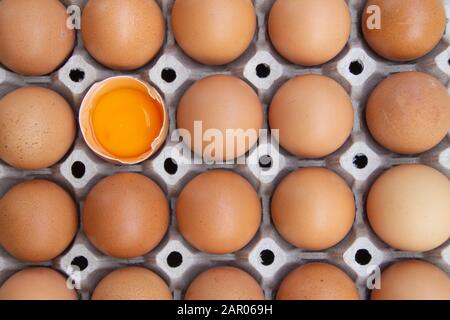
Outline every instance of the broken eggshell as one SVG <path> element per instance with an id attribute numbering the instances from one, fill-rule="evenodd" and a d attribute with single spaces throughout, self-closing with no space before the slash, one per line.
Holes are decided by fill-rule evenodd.
<path id="1" fill-rule="evenodd" d="M 91 150 L 97 155 L 105 160 L 116 164 L 127 165 L 133 165 L 145 161 L 156 152 L 164 143 L 168 133 L 169 123 L 169 117 L 163 99 L 156 89 L 149 84 L 136 78 L 128 76 L 116 76 L 104 80 L 93 85 L 88 92 L 82 102 L 79 112 L 79 123 L 84 140 Z M 129 158 L 120 158 L 112 154 L 103 147 L 96 137 L 91 119 L 91 111 L 96 105 L 99 100 L 106 94 L 120 88 L 126 88 L 135 89 L 146 92 L 151 98 L 155 100 L 160 107 L 163 120 L 159 134 L 153 141 L 148 151 L 138 156 Z"/>

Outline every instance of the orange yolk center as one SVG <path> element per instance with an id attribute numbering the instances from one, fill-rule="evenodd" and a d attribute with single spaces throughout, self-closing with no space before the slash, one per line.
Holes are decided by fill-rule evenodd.
<path id="1" fill-rule="evenodd" d="M 151 145 L 159 135 L 163 124 L 163 118 L 160 103 L 144 92 L 136 89 L 126 88 L 120 88 L 107 93 L 99 98 L 91 113 L 91 119 L 96 139 L 102 146 L 107 151 L 114 156 L 122 158 L 130 158 L 140 156 L 151 150 Z"/>

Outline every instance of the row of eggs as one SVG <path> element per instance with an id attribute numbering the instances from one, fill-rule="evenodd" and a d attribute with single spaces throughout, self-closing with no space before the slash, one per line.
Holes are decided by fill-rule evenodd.
<path id="1" fill-rule="evenodd" d="M 167 138 L 169 117 L 163 99 L 155 89 L 143 81 L 127 76 L 120 76 L 107 79 L 92 86 L 82 102 L 79 113 L 80 128 L 87 145 L 98 155 L 106 160 L 122 164 L 134 164 L 146 160 L 162 146 Z M 262 104 L 253 88 L 244 81 L 236 77 L 227 75 L 212 75 L 197 81 L 184 93 L 177 107 L 177 128 L 190 134 L 183 140 L 194 152 L 207 160 L 221 161 L 235 159 L 244 155 L 257 144 L 258 138 L 264 125 L 264 113 Z M 343 87 L 334 80 L 322 75 L 311 74 L 296 77 L 283 84 L 273 97 L 268 113 L 269 126 L 274 137 L 284 149 L 295 156 L 312 159 L 325 157 L 335 152 L 345 143 L 351 134 L 354 122 L 354 110 L 351 99 Z M 366 123 L 373 137 L 384 147 L 399 154 L 417 154 L 430 150 L 444 139 L 450 127 L 450 96 L 446 88 L 434 77 L 421 72 L 402 72 L 390 76 L 379 84 L 369 96 L 366 109 Z M 0 99 L 0 159 L 14 167 L 26 170 L 36 170 L 54 165 L 68 152 L 75 138 L 76 128 L 72 109 L 62 96 L 49 89 L 40 87 L 24 87 L 13 91 Z M 214 152 L 207 155 L 206 151 L 211 143 L 204 133 L 209 131 L 219 132 L 225 141 L 221 144 L 214 145 Z M 233 132 L 244 132 L 242 136 L 228 136 L 229 129 Z M 197 124 L 201 124 L 201 131 L 197 131 Z"/>
<path id="2" fill-rule="evenodd" d="M 163 45 L 166 29 L 163 13 L 155 1 L 131 0 L 125 2 L 118 0 L 89 0 L 84 8 L 80 25 L 84 46 L 97 61 L 110 68 L 120 70 L 132 70 L 143 66 L 155 57 Z M 75 41 L 75 31 L 67 26 L 71 20 L 80 17 L 69 17 L 64 6 L 57 0 L 28 1 L 24 0 L 3 0 L 0 4 L 0 63 L 15 72 L 25 75 L 43 75 L 51 73 L 63 63 L 73 49 Z M 268 19 L 268 31 L 272 44 L 279 53 L 290 62 L 307 66 L 320 65 L 333 59 L 345 46 L 350 36 L 352 22 L 350 10 L 345 0 L 276 0 L 271 9 Z M 256 31 L 257 19 L 255 9 L 251 0 L 215 1 L 184 0 L 175 2 L 172 9 L 171 22 L 176 41 L 186 54 L 203 64 L 212 65 L 222 65 L 232 62 L 245 52 L 253 40 Z M 362 19 L 362 29 L 366 41 L 379 55 L 394 61 L 411 61 L 426 55 L 439 43 L 445 31 L 446 17 L 443 0 L 416 1 L 405 6 L 403 0 L 367 0 Z"/>
<path id="3" fill-rule="evenodd" d="M 428 262 L 417 260 L 405 260 L 394 264 L 385 269 L 381 275 L 383 283 L 381 289 L 373 290 L 371 294 L 371 300 L 450 300 L 450 280 L 445 272 Z M 360 300 L 360 295 L 354 282 L 346 273 L 337 267 L 327 263 L 316 262 L 302 265 L 288 273 L 279 286 L 276 296 L 277 300 Z M 256 280 L 244 270 L 230 266 L 219 266 L 207 270 L 199 274 L 190 284 L 183 297 L 186 300 L 265 300 L 264 291 Z M 134 266 L 118 269 L 111 272 L 98 283 L 91 296 L 91 300 L 169 300 L 173 298 L 172 294 L 168 286 L 162 278 L 151 270 L 143 267 Z M 34 267 L 24 269 L 16 273 L 7 280 L 0 289 L 0 300 L 37 300 L 41 299 L 62 300 L 78 300 L 77 292 L 66 285 L 68 281 L 59 273 L 49 268 Z"/>
<path id="4" fill-rule="evenodd" d="M 450 234 L 450 196 L 450 184 L 446 176 L 431 167 L 420 165 L 403 165 L 392 168 L 379 177 L 369 191 L 366 208 L 368 220 L 376 234 L 393 248 L 405 251 L 423 252 L 433 250 L 446 242 Z M 148 177 L 135 173 L 119 173 L 103 179 L 92 188 L 84 202 L 82 210 L 83 230 L 92 244 L 100 251 L 109 256 L 126 259 L 142 256 L 156 248 L 168 231 L 170 219 L 170 210 L 167 198 L 159 186 Z M 175 220 L 177 228 L 188 243 L 202 252 L 219 255 L 237 252 L 250 243 L 260 228 L 262 216 L 261 202 L 255 189 L 245 178 L 231 171 L 223 170 L 209 170 L 193 178 L 181 191 L 175 205 Z M 276 188 L 271 198 L 271 218 L 276 229 L 285 240 L 294 246 L 309 251 L 320 251 L 333 247 L 343 240 L 352 228 L 355 218 L 355 202 L 353 194 L 346 182 L 334 172 L 324 168 L 301 168 L 287 175 Z M 48 261 L 58 256 L 70 245 L 78 230 L 77 204 L 65 190 L 53 182 L 38 179 L 18 183 L 8 191 L 0 201 L 0 245 L 13 256 L 23 261 L 34 262 Z"/>

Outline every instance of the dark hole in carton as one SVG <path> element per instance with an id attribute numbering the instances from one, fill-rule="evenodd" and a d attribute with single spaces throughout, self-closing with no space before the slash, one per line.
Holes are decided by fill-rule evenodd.
<path id="1" fill-rule="evenodd" d="M 364 67 L 362 62 L 358 60 L 351 62 L 350 66 L 349 67 L 350 72 L 354 75 L 359 75 L 364 71 Z"/>
<path id="2" fill-rule="evenodd" d="M 259 166 L 263 169 L 270 169 L 272 167 L 273 163 L 272 157 L 269 155 L 263 155 L 259 160 Z"/>
<path id="3" fill-rule="evenodd" d="M 364 249 L 360 249 L 356 252 L 355 256 L 355 260 L 359 265 L 363 265 L 364 266 L 369 264 L 372 259 L 372 257 L 368 250 Z"/>
<path id="4" fill-rule="evenodd" d="M 85 270 L 88 266 L 88 261 L 86 257 L 82 256 L 78 256 L 74 258 L 71 263 L 71 266 L 76 267 L 81 271 Z"/>
<path id="5" fill-rule="evenodd" d="M 85 76 L 85 72 L 83 70 L 79 69 L 72 69 L 71 71 L 70 69 L 69 75 L 70 79 L 74 82 L 78 83 L 84 80 Z"/>
<path id="6" fill-rule="evenodd" d="M 274 254 L 271 250 L 267 249 L 266 249 L 262 251 L 261 250 L 260 256 L 261 262 L 264 266 L 268 266 L 272 264 L 273 263 L 275 259 L 275 255 Z"/>
<path id="7" fill-rule="evenodd" d="M 183 259 L 182 255 L 178 252 L 174 251 L 169 254 L 167 258 L 167 263 L 170 267 L 174 268 L 178 267 L 182 264 L 183 260 Z"/>
<path id="8" fill-rule="evenodd" d="M 256 68 L 256 73 L 259 78 L 266 78 L 270 75 L 271 71 L 270 66 L 266 64 L 262 63 L 260 64 L 258 64 Z"/>
<path id="9" fill-rule="evenodd" d="M 178 169 L 178 166 L 176 162 L 173 158 L 169 158 L 165 160 L 164 164 L 164 168 L 167 173 L 171 175 L 177 174 L 176 173 Z"/>
<path id="10" fill-rule="evenodd" d="M 177 76 L 176 73 L 176 71 L 171 68 L 164 68 L 161 73 L 161 78 L 168 83 L 171 83 L 175 81 Z"/>
<path id="11" fill-rule="evenodd" d="M 80 162 L 81 161 L 77 161 L 72 164 L 71 171 L 73 176 L 78 179 L 81 179 L 85 174 L 86 169 L 84 163 Z"/>
<path id="12" fill-rule="evenodd" d="M 366 155 L 362 154 L 358 154 L 354 157 L 353 162 L 354 166 L 359 169 L 363 169 L 367 167 L 368 163 L 368 158 Z"/>

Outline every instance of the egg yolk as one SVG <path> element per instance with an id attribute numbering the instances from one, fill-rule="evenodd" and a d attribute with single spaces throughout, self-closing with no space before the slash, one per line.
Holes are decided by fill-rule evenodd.
<path id="1" fill-rule="evenodd" d="M 159 135 L 163 124 L 163 118 L 160 103 L 144 92 L 136 89 L 124 88 L 120 88 L 107 93 L 100 97 L 93 109 L 91 115 L 91 121 L 96 139 L 106 151 L 117 157 L 125 158 L 137 157 L 151 150 L 151 145 Z"/>

